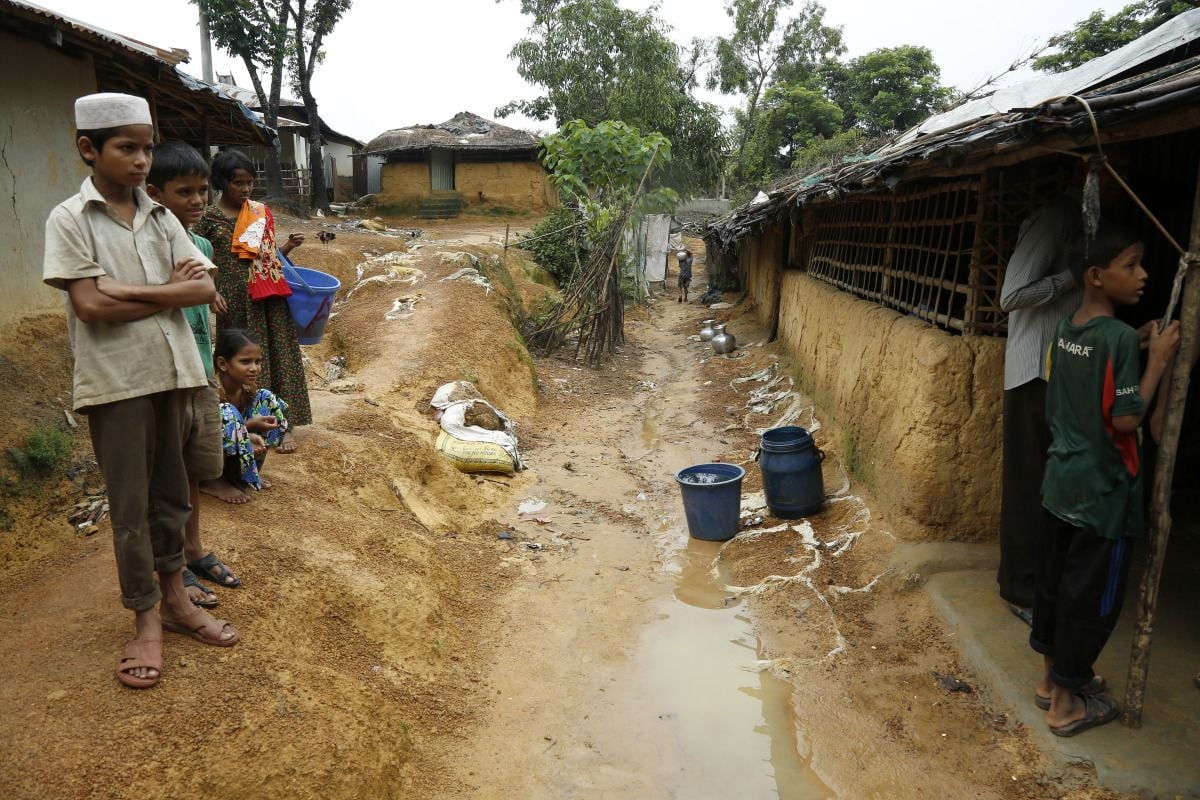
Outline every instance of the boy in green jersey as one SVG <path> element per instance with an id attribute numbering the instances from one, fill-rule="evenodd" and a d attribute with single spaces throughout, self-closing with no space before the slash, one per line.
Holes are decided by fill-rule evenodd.
<path id="1" fill-rule="evenodd" d="M 1117 231 L 1106 231 L 1086 242 L 1086 250 L 1075 259 L 1076 279 L 1084 292 L 1082 303 L 1073 316 L 1060 321 L 1052 340 L 1047 361 L 1047 416 L 1052 435 L 1042 489 L 1043 505 L 1049 516 L 1047 528 L 1039 540 L 1037 585 L 1030 645 L 1043 656 L 1045 672 L 1035 698 L 1047 712 L 1047 723 L 1055 735 L 1068 736 L 1114 720 L 1121 710 L 1092 668 L 1113 630 L 1122 605 L 1131 542 L 1142 530 L 1142 485 L 1138 426 L 1180 342 L 1179 322 L 1172 322 L 1160 333 L 1150 325 L 1147 367 L 1139 371 L 1139 332 L 1114 318 L 1115 307 L 1139 302 L 1148 276 L 1141 264 L 1143 247 L 1136 239 Z"/>

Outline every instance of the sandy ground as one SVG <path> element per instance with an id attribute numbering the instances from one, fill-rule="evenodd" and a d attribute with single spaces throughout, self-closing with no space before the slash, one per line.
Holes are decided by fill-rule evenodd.
<path id="1" fill-rule="evenodd" d="M 627 345 L 611 365 L 592 371 L 553 357 L 530 360 L 509 319 L 546 293 L 510 253 L 508 279 L 487 257 L 499 255 L 504 222 L 465 219 L 431 226 L 415 241 L 340 230 L 332 245 L 307 244 L 302 263 L 337 274 L 347 287 L 377 275 L 340 306 L 325 343 L 309 351 L 316 425 L 300 431 L 300 452 L 267 461 L 274 488 L 237 509 L 205 496 L 201 504 L 205 540 L 241 575 L 244 587 L 220 592 L 220 614 L 241 628 L 243 642 L 227 651 L 168 636 L 161 686 L 142 693 L 121 688 L 112 671 L 131 620 L 120 608 L 107 528 L 78 538 L 64 520 L 76 498 L 100 487 L 81 419 L 71 474 L 33 486 L 8 471 L 0 484 L 8 522 L 0 537 L 0 708 L 0 785 L 8 797 L 156 797 L 663 798 L 1104 797 L 1082 775 L 1044 775 L 1042 759 L 961 666 L 902 549 L 840 468 L 836 430 L 800 397 L 758 414 L 746 407 L 755 383 L 731 384 L 780 358 L 738 308 L 721 311 L 744 346 L 734 359 L 718 358 L 690 338 L 705 309 L 661 300 L 629 314 Z M 746 463 L 759 429 L 775 422 L 793 401 L 826 452 L 825 485 L 838 499 L 804 530 L 745 535 L 724 546 L 688 541 L 672 472 L 713 458 Z M 530 469 L 488 480 L 457 473 L 435 451 L 426 403 L 438 384 L 468 378 L 518 422 Z M 62 321 L 50 314 L 0 335 L 0 402 L 21 421 L 58 421 L 70 386 Z M 482 258 L 495 290 L 440 280 L 470 261 L 465 252 Z M 517 503 L 534 495 L 548 502 L 540 520 L 519 518 Z M 328 381 L 324 361 L 343 355 L 348 374 Z M 937 676 L 963 679 L 974 691 L 947 691 Z M 419 295 L 411 314 L 395 313 L 396 301 Z M 18 423 L 0 443 L 11 447 L 25 432 Z M 747 490 L 759 489 L 754 465 L 747 462 Z M 313 234 L 317 222 L 288 225 Z"/>

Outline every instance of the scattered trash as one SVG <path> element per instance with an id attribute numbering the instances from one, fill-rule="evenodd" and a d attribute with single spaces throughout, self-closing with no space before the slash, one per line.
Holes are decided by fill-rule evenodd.
<path id="1" fill-rule="evenodd" d="M 740 523 L 742 528 L 750 528 L 760 526 L 764 521 L 764 517 L 760 515 L 753 515 L 755 516 L 743 517 Z"/>
<path id="2" fill-rule="evenodd" d="M 539 516 L 534 518 L 535 522 L 541 525 L 547 525 L 552 523 L 552 518 L 548 517 L 543 517 Z"/>
<path id="3" fill-rule="evenodd" d="M 972 693 L 974 688 L 964 681 L 949 675 L 945 675 L 934 672 L 933 674 L 941 688 L 949 692 Z"/>
<path id="4" fill-rule="evenodd" d="M 743 495 L 740 506 L 740 509 L 743 514 L 752 514 L 755 512 L 766 509 L 767 506 L 764 491 L 759 491 Z"/>
<path id="5" fill-rule="evenodd" d="M 504 530 L 497 533 L 497 538 L 501 540 L 512 540 L 516 537 L 512 532 L 507 530 Z"/>
<path id="6" fill-rule="evenodd" d="M 543 549 L 543 545 L 539 543 L 535 542 L 525 542 L 525 548 L 536 551 Z"/>
<path id="7" fill-rule="evenodd" d="M 449 276 L 442 278 L 440 282 L 451 282 L 464 279 L 484 288 L 489 294 L 492 287 L 488 278 L 472 267 L 464 267 L 457 270 Z"/>
<path id="8" fill-rule="evenodd" d="M 403 319 L 415 313 L 415 306 L 424 299 L 423 295 L 418 294 L 397 298 L 394 302 L 392 308 L 385 315 L 385 320 L 392 321 Z"/>
<path id="9" fill-rule="evenodd" d="M 325 362 L 325 377 L 326 381 L 331 383 L 344 377 L 346 370 L 346 361 L 343 355 L 336 355 Z"/>
<path id="10" fill-rule="evenodd" d="M 618 570 L 619 571 L 626 572 L 630 570 L 630 567 L 626 565 L 621 565 L 614 568 Z"/>
<path id="11" fill-rule="evenodd" d="M 727 302 L 718 302 L 709 305 L 708 308 L 714 310 L 716 310 L 734 307 L 734 304 Z"/>
<path id="12" fill-rule="evenodd" d="M 383 232 L 388 230 L 387 226 L 382 221 L 379 217 L 374 219 L 368 219 L 359 221 L 356 225 L 356 227 L 375 232 Z"/>
<path id="13" fill-rule="evenodd" d="M 440 412 L 439 423 L 444 432 L 437 439 L 437 448 L 453 462 L 461 472 L 513 472 L 524 468 L 518 449 L 518 441 L 514 431 L 515 425 L 501 412 L 484 399 L 473 384 L 467 381 L 456 381 L 439 387 L 429 404 Z"/>
<path id="14" fill-rule="evenodd" d="M 109 515 L 109 506 L 105 494 L 91 495 L 75 504 L 72 511 L 68 517 L 68 522 L 75 526 L 77 533 L 84 535 L 93 535 L 98 529 L 98 525 Z"/>
<path id="15" fill-rule="evenodd" d="M 70 428 L 77 428 L 78 424 L 74 417 L 69 410 L 64 409 L 63 412 L 67 423 Z"/>
<path id="16" fill-rule="evenodd" d="M 544 510 L 549 505 L 538 497 L 530 497 L 521 502 L 518 506 L 518 513 L 522 515 L 531 515 L 536 514 Z"/>

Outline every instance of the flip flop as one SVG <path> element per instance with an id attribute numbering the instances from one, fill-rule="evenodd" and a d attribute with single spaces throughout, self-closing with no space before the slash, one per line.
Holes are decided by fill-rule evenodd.
<path id="1" fill-rule="evenodd" d="M 199 601 L 192 600 L 193 604 L 199 607 L 208 609 L 217 607 L 219 604 L 219 600 L 216 595 L 199 581 L 191 570 L 185 567 L 183 571 L 182 577 L 185 588 L 192 587 L 198 588 L 206 594 L 205 600 Z"/>
<path id="2" fill-rule="evenodd" d="M 154 687 L 159 681 L 162 674 L 162 664 L 161 639 L 148 640 L 144 639 L 135 639 L 128 642 L 123 649 L 120 661 L 116 670 L 116 677 L 123 684 L 131 688 L 141 689 Z M 156 670 L 158 675 L 152 678 L 138 678 L 127 672 L 139 668 L 148 668 Z"/>
<path id="3" fill-rule="evenodd" d="M 1011 613 L 1027 625 L 1032 627 L 1033 613 L 1032 608 L 1024 607 L 1011 603 L 1006 603 Z"/>
<path id="4" fill-rule="evenodd" d="M 1102 676 L 1094 675 L 1092 679 L 1086 684 L 1075 690 L 1075 693 L 1081 695 L 1095 695 L 1105 692 L 1107 688 L 1106 680 Z M 1051 705 L 1051 698 L 1040 695 L 1035 692 L 1035 703 L 1037 707 L 1044 711 L 1048 711 Z"/>
<path id="5" fill-rule="evenodd" d="M 1116 719 L 1120 713 L 1121 707 L 1117 700 L 1106 694 L 1086 695 L 1076 694 L 1085 703 L 1085 715 L 1081 718 L 1062 726 L 1047 726 L 1054 735 L 1062 737 L 1071 737 L 1083 731 L 1109 723 Z"/>
<path id="6" fill-rule="evenodd" d="M 200 559 L 187 563 L 186 567 L 197 575 L 226 588 L 236 588 L 240 586 L 240 579 L 234 577 L 228 567 L 218 559 L 214 552 L 211 551 Z M 233 583 L 225 582 L 228 577 L 233 577 Z"/>
<path id="7" fill-rule="evenodd" d="M 179 619 L 174 619 L 162 616 L 162 628 L 170 632 L 188 636 L 204 644 L 222 647 L 230 647 L 236 644 L 240 639 L 240 635 L 234 629 L 234 634 L 231 638 L 227 639 L 205 635 L 204 630 L 214 623 L 222 632 L 227 627 L 233 628 L 227 620 L 214 620 L 210 622 L 204 618 L 212 618 L 200 609 L 196 609 Z"/>

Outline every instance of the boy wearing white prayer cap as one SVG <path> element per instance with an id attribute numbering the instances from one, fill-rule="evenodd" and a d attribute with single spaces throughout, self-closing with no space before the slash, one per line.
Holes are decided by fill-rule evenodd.
<path id="1" fill-rule="evenodd" d="M 231 646 L 239 640 L 234 627 L 191 604 L 182 581 L 184 528 L 190 513 L 187 477 L 182 456 L 182 413 L 192 391 L 207 384 L 205 371 L 181 308 L 211 302 L 216 291 L 209 273 L 216 268 L 200 253 L 176 217 L 141 190 L 153 158 L 154 128 L 149 106 L 142 97 L 105 92 L 79 98 L 75 104 L 78 151 L 93 170 L 76 194 L 53 209 L 47 221 L 43 278 L 46 283 L 67 293 L 66 312 L 74 356 L 74 408 L 88 416 L 92 444 L 107 485 L 122 603 L 135 613 L 135 637 L 125 646 L 115 674 L 123 684 L 137 689 L 155 685 L 162 674 L 162 630 L 181 633 L 211 645 Z"/>

